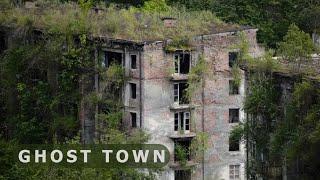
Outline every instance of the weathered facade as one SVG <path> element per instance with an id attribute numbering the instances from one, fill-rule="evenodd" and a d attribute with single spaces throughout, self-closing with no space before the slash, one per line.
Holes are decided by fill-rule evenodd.
<path id="1" fill-rule="evenodd" d="M 241 84 L 235 87 L 230 68 L 237 57 L 237 51 L 236 46 L 239 42 L 238 29 L 230 32 L 221 32 L 195 37 L 192 41 L 192 50 L 184 51 L 185 50 L 165 51 L 167 41 L 136 43 L 125 41 L 110 40 L 106 41 L 98 54 L 103 54 L 105 67 L 115 59 L 125 67 L 125 72 L 129 79 L 126 83 L 123 92 L 123 100 L 125 107 L 124 123 L 128 129 L 135 128 L 141 128 L 147 131 L 151 136 L 149 143 L 162 144 L 168 148 L 171 154 L 171 160 L 165 171 L 159 174 L 159 179 L 245 179 L 245 167 L 246 153 L 244 144 L 240 142 L 229 142 L 229 137 L 232 127 L 245 118 L 242 108 L 245 92 L 244 72 L 241 72 Z M 203 159 L 194 159 L 188 154 L 188 163 L 182 167 L 177 161 L 176 152 L 178 146 L 189 150 L 191 144 L 191 140 L 196 137 L 199 132 L 204 132 L 208 134 L 208 149 L 205 153 Z M 188 85 L 188 73 L 198 62 L 201 56 L 207 62 L 208 70 L 203 82 L 193 93 L 191 100 L 187 100 L 185 92 Z M 262 52 L 256 41 L 256 29 L 242 28 L 243 32 L 247 35 L 250 48 L 249 53 L 253 56 L 260 56 Z"/>
<path id="2" fill-rule="evenodd" d="M 141 128 L 151 135 L 149 143 L 165 145 L 170 151 L 171 159 L 165 171 L 158 175 L 160 179 L 245 179 L 245 168 L 246 154 L 245 145 L 241 142 L 230 142 L 229 138 L 232 127 L 245 119 L 245 113 L 241 110 L 245 94 L 245 83 L 244 72 L 240 72 L 241 80 L 240 85 L 235 86 L 231 71 L 232 64 L 237 58 L 238 49 L 236 47 L 240 40 L 238 32 L 243 31 L 248 39 L 249 45 L 249 53 L 254 57 L 260 56 L 262 52 L 256 41 L 256 30 L 248 27 L 225 32 L 215 32 L 211 34 L 194 37 L 191 50 L 176 49 L 175 51 L 165 51 L 169 41 L 136 42 L 98 37 L 93 41 L 99 43 L 99 48 L 94 52 L 96 61 L 101 57 L 103 66 L 107 67 L 112 63 L 122 64 L 125 70 L 125 74 L 128 79 L 121 94 L 124 106 L 123 125 L 129 130 L 133 128 Z M 84 143 L 92 143 L 95 136 L 99 136 L 96 131 L 100 125 L 94 114 L 98 112 L 98 107 L 88 107 L 83 100 L 80 108 L 79 117 L 82 127 L 82 138 Z M 176 150 L 178 146 L 186 149 L 190 149 L 192 139 L 196 137 L 201 132 L 208 134 L 208 148 L 201 159 L 194 159 L 191 155 L 187 155 L 188 163 L 182 167 L 177 160 Z M 187 100 L 185 93 L 188 83 L 188 75 L 190 71 L 199 61 L 200 57 L 204 58 L 208 70 L 202 84 L 193 92 L 191 100 Z M 87 81 L 91 83 L 81 83 L 80 92 L 101 91 L 99 78 L 97 74 L 94 78 L 82 77 L 81 81 Z"/>

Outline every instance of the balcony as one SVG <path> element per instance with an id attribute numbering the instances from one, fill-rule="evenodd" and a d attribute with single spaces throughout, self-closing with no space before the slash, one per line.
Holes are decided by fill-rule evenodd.
<path id="1" fill-rule="evenodd" d="M 183 132 L 185 133 L 180 133 L 178 132 L 174 134 L 168 136 L 170 137 L 170 138 L 174 140 L 177 139 L 191 139 L 195 137 L 196 137 L 196 133 L 188 131 Z"/>
<path id="2" fill-rule="evenodd" d="M 175 170 L 178 170 L 189 169 L 199 164 L 200 163 L 193 162 L 195 161 L 189 160 L 191 161 L 187 161 L 185 165 L 182 166 L 179 162 L 171 162 L 169 163 L 169 167 Z"/>
<path id="3" fill-rule="evenodd" d="M 175 111 L 186 110 L 190 110 L 195 108 L 195 106 L 190 104 L 184 104 L 175 103 L 171 104 L 169 108 L 171 109 L 169 110 Z"/>
<path id="4" fill-rule="evenodd" d="M 171 74 L 170 80 L 173 81 L 184 81 L 188 80 L 188 74 L 187 74 L 173 73 L 175 74 Z"/>

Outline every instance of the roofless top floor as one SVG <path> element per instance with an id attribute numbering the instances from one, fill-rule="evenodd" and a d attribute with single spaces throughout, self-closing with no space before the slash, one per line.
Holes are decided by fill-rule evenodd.
<path id="1" fill-rule="evenodd" d="M 196 63 L 202 54 L 210 67 L 208 69 L 214 72 L 226 72 L 230 71 L 230 60 L 235 59 L 234 52 L 238 52 L 237 45 L 240 41 L 239 34 L 240 31 L 236 31 L 232 32 L 226 32 L 214 34 L 197 36 L 190 41 L 188 49 L 171 48 L 168 51 L 167 47 L 170 46 L 171 40 L 146 42 L 137 42 L 125 40 L 110 39 L 101 37 L 99 38 L 94 38 L 95 42 L 100 44 L 98 52 L 102 65 L 106 67 L 113 63 L 122 64 L 126 70 L 126 74 L 133 78 L 152 79 L 166 78 L 170 77 L 179 80 L 179 78 L 185 79 L 185 76 L 173 76 L 177 74 L 182 75 L 187 74 Z M 257 29 L 247 29 L 242 31 L 246 34 L 249 45 L 249 53 L 254 57 L 262 55 L 262 50 L 256 42 L 256 33 Z"/>

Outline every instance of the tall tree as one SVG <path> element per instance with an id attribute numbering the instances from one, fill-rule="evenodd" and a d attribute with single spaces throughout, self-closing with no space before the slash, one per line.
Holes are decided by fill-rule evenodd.
<path id="1" fill-rule="evenodd" d="M 297 71 L 300 72 L 301 66 L 301 64 L 305 63 L 309 60 L 311 60 L 311 54 L 314 50 L 314 46 L 309 34 L 306 33 L 300 30 L 297 26 L 293 24 L 289 28 L 288 33 L 284 36 L 283 40 L 284 41 L 279 44 L 279 51 L 283 58 L 288 61 L 292 63 Z"/>

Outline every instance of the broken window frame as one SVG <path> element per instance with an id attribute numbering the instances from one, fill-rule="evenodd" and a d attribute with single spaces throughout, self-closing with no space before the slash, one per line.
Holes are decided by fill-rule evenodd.
<path id="1" fill-rule="evenodd" d="M 191 68 L 191 63 L 192 57 L 190 52 L 176 52 L 173 57 L 174 61 L 174 73 L 177 74 L 188 74 L 190 72 Z M 182 62 L 180 62 L 186 60 L 185 58 L 186 56 L 184 55 L 188 55 L 189 57 L 189 63 L 188 67 L 189 65 L 187 72 L 182 72 L 181 68 Z"/>
<path id="2" fill-rule="evenodd" d="M 239 95 L 240 93 L 239 89 L 239 85 L 236 84 L 234 80 L 229 80 L 229 95 Z"/>
<path id="3" fill-rule="evenodd" d="M 187 151 L 186 157 L 187 155 L 186 159 L 187 161 L 191 161 L 191 151 L 190 153 L 191 147 L 191 139 L 189 138 L 185 139 L 176 140 L 174 143 L 174 162 L 178 162 L 179 160 L 177 156 L 177 145 L 179 145 L 185 148 L 186 148 L 186 153 Z"/>
<path id="4" fill-rule="evenodd" d="M 181 130 L 185 132 L 190 132 L 190 112 L 188 111 L 183 111 L 179 112 L 175 112 L 174 115 L 174 131 L 181 131 Z"/>
<path id="5" fill-rule="evenodd" d="M 135 112 L 130 112 L 131 127 L 133 128 L 137 128 L 138 127 L 137 122 L 137 113 Z"/>
<path id="6" fill-rule="evenodd" d="M 131 54 L 130 57 L 130 68 L 133 70 L 137 69 L 137 55 L 135 54 Z"/>
<path id="7" fill-rule="evenodd" d="M 232 180 L 239 180 L 240 178 L 240 165 L 238 164 L 234 164 L 236 165 L 229 165 L 229 179 Z"/>
<path id="8" fill-rule="evenodd" d="M 107 53 L 116 53 L 121 54 L 121 59 L 120 61 L 122 62 L 118 63 L 116 63 L 122 66 L 124 66 L 125 62 L 124 61 L 124 53 L 122 51 L 110 50 L 106 49 L 108 50 L 104 50 L 102 51 L 104 58 L 102 63 L 102 67 L 108 68 L 112 63 L 119 61 L 120 60 L 112 60 L 110 61 L 108 57 Z"/>
<path id="9" fill-rule="evenodd" d="M 130 98 L 132 99 L 136 99 L 137 97 L 137 84 L 133 83 L 129 83 L 130 89 Z"/>
<path id="10" fill-rule="evenodd" d="M 230 108 L 229 111 L 229 123 L 239 123 L 240 121 L 240 109 L 238 108 Z"/>
<path id="11" fill-rule="evenodd" d="M 240 150 L 240 139 L 236 139 L 236 140 L 231 138 L 230 136 L 229 138 L 229 151 L 232 152 L 239 152 Z"/>
<path id="12" fill-rule="evenodd" d="M 176 103 L 180 105 L 183 104 L 189 104 L 189 100 L 187 99 L 185 98 L 187 98 L 186 94 L 184 95 L 182 94 L 187 92 L 180 92 L 180 88 L 181 84 L 185 84 L 186 86 L 184 90 L 181 91 L 185 91 L 187 88 L 187 83 L 180 82 L 178 83 L 174 83 L 174 103 Z"/>

